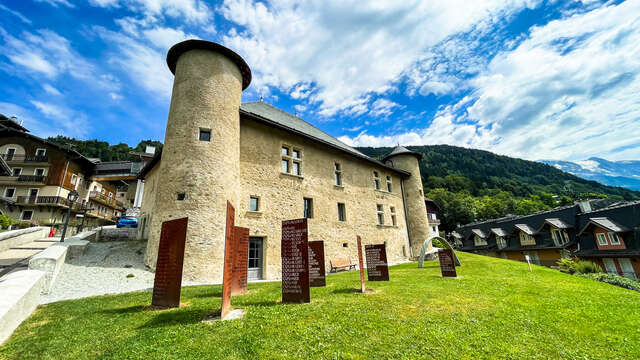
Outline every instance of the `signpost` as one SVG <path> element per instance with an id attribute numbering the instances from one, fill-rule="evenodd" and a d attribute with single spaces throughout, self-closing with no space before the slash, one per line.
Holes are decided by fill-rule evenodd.
<path id="1" fill-rule="evenodd" d="M 365 252 L 367 265 L 367 269 L 368 281 L 389 281 L 389 276 L 386 252 L 386 248 L 385 244 L 379 244 L 375 245 L 365 245 Z"/>
<path id="2" fill-rule="evenodd" d="M 361 285 L 361 292 L 365 294 L 366 288 L 365 284 L 364 269 L 363 259 L 362 248 L 361 239 L 359 235 L 358 234 L 357 239 L 358 256 L 359 262 L 359 266 Z"/>
<path id="3" fill-rule="evenodd" d="M 324 241 L 312 241 L 308 242 L 309 252 L 309 281 L 311 287 L 322 287 L 326 286 L 325 270 Z"/>
<path id="4" fill-rule="evenodd" d="M 247 283 L 248 261 L 249 233 L 249 229 L 241 227 L 234 227 L 234 240 L 233 257 L 231 283 L 231 296 L 245 294 L 247 293 Z"/>
<path id="5" fill-rule="evenodd" d="M 532 269 L 530 261 L 530 257 L 529 255 L 525 255 L 525 260 L 527 261 L 530 272 L 532 272 Z"/>
<path id="6" fill-rule="evenodd" d="M 230 302 L 233 264 L 233 253 L 235 249 L 234 242 L 235 235 L 234 226 L 235 210 L 231 203 L 227 200 L 225 237 L 224 262 L 223 275 L 222 296 L 221 313 L 220 317 L 223 321 L 226 316 L 231 310 L 231 306 Z"/>
<path id="7" fill-rule="evenodd" d="M 282 221 L 282 237 L 281 248 L 282 270 L 282 303 L 310 303 L 309 273 L 308 236 L 307 218 L 301 219 Z"/>
<path id="8" fill-rule="evenodd" d="M 442 277 L 457 277 L 453 253 L 453 249 L 441 249 L 438 251 L 438 255 L 441 271 Z"/>
<path id="9" fill-rule="evenodd" d="M 162 223 L 154 283 L 152 298 L 152 305 L 160 307 L 179 307 L 184 255 L 188 218 L 175 219 L 177 220 L 166 221 Z"/>

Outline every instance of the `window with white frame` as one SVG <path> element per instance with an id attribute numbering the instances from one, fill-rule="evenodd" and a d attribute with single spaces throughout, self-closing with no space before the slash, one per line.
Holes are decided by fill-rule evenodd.
<path id="1" fill-rule="evenodd" d="M 619 236 L 615 233 L 613 232 L 609 232 L 608 235 L 611 245 L 619 245 L 621 244 Z"/>
<path id="2" fill-rule="evenodd" d="M 390 206 L 391 220 L 393 226 L 397 226 L 397 223 L 396 210 L 394 206 Z"/>
<path id="3" fill-rule="evenodd" d="M 377 204 L 376 207 L 377 211 L 377 215 L 378 225 L 384 225 L 384 216 L 383 205 L 381 204 Z"/>
<path id="4" fill-rule="evenodd" d="M 45 169 L 43 168 L 36 168 L 34 171 L 34 175 L 39 176 L 44 176 L 45 174 Z"/>
<path id="5" fill-rule="evenodd" d="M 13 168 L 12 172 L 12 176 L 20 176 L 22 172 L 22 168 L 14 167 L 16 168 Z"/>
<path id="6" fill-rule="evenodd" d="M 76 185 L 78 177 L 76 174 L 73 174 L 71 175 L 70 184 L 75 185 Z"/>
<path id="7" fill-rule="evenodd" d="M 380 190 L 380 181 L 379 174 L 377 171 L 373 171 L 373 177 L 374 189 L 379 190 Z"/>
<path id="8" fill-rule="evenodd" d="M 283 145 L 281 149 L 281 163 L 282 169 L 280 170 L 284 173 L 290 174 L 298 176 L 302 176 L 302 154 L 301 150 L 287 145 Z"/>
<path id="9" fill-rule="evenodd" d="M 22 212 L 21 219 L 22 220 L 26 220 L 24 221 L 32 220 L 33 216 L 33 211 L 31 210 L 25 210 Z"/>
<path id="10" fill-rule="evenodd" d="M 342 186 L 342 173 L 341 164 L 339 163 L 334 163 L 334 185 L 338 186 Z"/>
<path id="11" fill-rule="evenodd" d="M 392 183 L 391 176 L 388 176 L 387 174 L 386 179 L 387 191 L 391 193 L 392 191 Z"/>
<path id="12" fill-rule="evenodd" d="M 608 243 L 606 237 L 604 233 L 597 233 L 596 236 L 597 240 L 599 245 L 604 246 L 608 245 Z"/>
<path id="13" fill-rule="evenodd" d="M 486 239 L 479 236 L 480 235 L 475 235 L 474 238 L 474 245 L 477 246 L 483 246 L 487 245 L 487 243 Z"/>
<path id="14" fill-rule="evenodd" d="M 7 198 L 13 198 L 15 195 L 15 188 L 6 188 L 4 193 L 4 197 Z"/>
<path id="15" fill-rule="evenodd" d="M 46 154 L 46 149 L 44 148 L 39 148 L 37 149 L 36 150 L 36 157 L 44 157 Z"/>
<path id="16" fill-rule="evenodd" d="M 564 231 L 560 229 L 553 229 L 552 232 L 552 237 L 556 246 L 561 246 L 569 242 L 568 234 Z"/>

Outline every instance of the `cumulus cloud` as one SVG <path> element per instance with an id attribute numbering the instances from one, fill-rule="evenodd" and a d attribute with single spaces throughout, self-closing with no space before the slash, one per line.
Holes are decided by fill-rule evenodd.
<path id="1" fill-rule="evenodd" d="M 213 17 L 211 10 L 205 1 L 199 0 L 90 0 L 91 5 L 102 7 L 117 7 L 124 6 L 130 11 L 142 14 L 144 17 L 152 19 L 164 16 L 184 20 L 184 22 L 201 24 L 211 20 Z M 64 0 L 52 0 L 55 1 L 66 1 Z"/>
<path id="2" fill-rule="evenodd" d="M 515 48 L 497 54 L 483 71 L 468 81 L 471 93 L 456 104 L 441 110 L 426 128 L 392 136 L 372 136 L 365 134 L 343 140 L 358 145 L 389 144 L 398 141 L 409 144 L 446 143 L 483 148 L 529 159 L 551 158 L 580 159 L 596 154 L 615 159 L 640 158 L 640 132 L 637 127 L 640 116 L 640 61 L 640 19 L 636 16 L 640 11 L 640 1 L 628 1 L 617 5 L 604 6 L 583 14 L 578 14 L 531 29 L 529 36 Z"/>
<path id="3" fill-rule="evenodd" d="M 23 125 L 33 133 L 43 137 L 62 135 L 83 138 L 90 132 L 91 128 L 87 117 L 84 113 L 70 109 L 62 105 L 33 100 L 31 104 L 34 108 L 28 108 L 8 102 L 0 102 L 0 113 L 10 116 L 16 116 L 19 121 L 23 121 Z M 47 119 L 43 121 L 43 117 Z"/>
<path id="4" fill-rule="evenodd" d="M 360 114 L 372 94 L 381 94 L 394 89 L 393 83 L 398 80 L 408 68 L 422 57 L 427 49 L 455 33 L 466 31 L 482 22 L 491 22 L 494 18 L 518 11 L 527 6 L 536 6 L 536 1 L 475 1 L 457 0 L 445 1 L 366 2 L 351 0 L 336 2 L 315 1 L 295 2 L 227 0 L 220 10 L 227 19 L 239 25 L 223 36 L 223 42 L 236 50 L 245 57 L 256 74 L 254 84 L 259 89 L 264 86 L 271 86 L 292 94 L 300 83 L 313 84 L 313 92 L 307 100 L 320 106 L 320 113 L 330 116 L 342 111 L 348 114 Z"/>
<path id="5" fill-rule="evenodd" d="M 61 5 L 72 8 L 76 7 L 75 6 L 67 0 L 36 0 L 36 2 L 43 2 L 48 4 L 52 6 L 57 8 L 58 7 Z"/>
<path id="6" fill-rule="evenodd" d="M 157 47 L 164 50 L 168 50 L 172 46 L 177 43 L 183 41 L 187 39 L 199 38 L 195 35 L 191 34 L 187 35 L 180 29 L 176 29 L 165 27 L 155 27 L 149 29 L 143 30 L 144 36 L 153 44 Z"/>

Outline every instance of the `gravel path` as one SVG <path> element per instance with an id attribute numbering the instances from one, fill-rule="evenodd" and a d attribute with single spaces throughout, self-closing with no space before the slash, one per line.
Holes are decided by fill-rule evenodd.
<path id="1" fill-rule="evenodd" d="M 53 288 L 50 294 L 41 296 L 41 303 L 48 303 L 68 299 L 72 299 L 107 294 L 114 294 L 153 288 L 154 273 L 148 271 L 143 262 L 143 255 L 147 243 L 135 241 L 117 242 L 90 243 L 84 256 L 72 260 L 64 265 L 57 277 Z M 128 273 L 135 276 L 127 278 Z"/>

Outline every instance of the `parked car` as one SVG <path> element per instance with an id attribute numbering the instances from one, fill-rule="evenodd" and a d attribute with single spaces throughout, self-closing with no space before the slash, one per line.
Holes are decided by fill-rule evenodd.
<path id="1" fill-rule="evenodd" d="M 128 216 L 124 216 L 120 218 L 119 218 L 116 224 L 117 228 L 128 227 L 138 228 L 138 220 L 136 217 Z"/>

